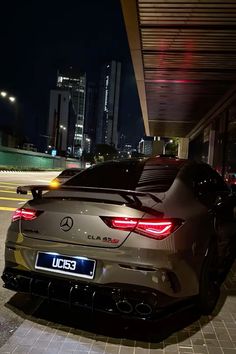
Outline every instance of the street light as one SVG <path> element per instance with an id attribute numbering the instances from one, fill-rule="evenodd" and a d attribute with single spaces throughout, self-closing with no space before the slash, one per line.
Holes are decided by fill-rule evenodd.
<path id="1" fill-rule="evenodd" d="M 9 94 L 9 92 L 3 90 L 1 91 L 0 92 L 0 98 L 4 98 L 2 99 L 6 101 L 4 102 L 10 102 L 10 106 L 12 103 L 12 111 L 14 111 L 14 123 L 13 133 L 15 136 L 16 140 L 17 140 L 20 134 L 20 130 L 18 118 L 18 111 L 19 107 L 18 106 L 18 102 L 14 96 Z"/>
<path id="2" fill-rule="evenodd" d="M 58 145 L 59 154 L 61 154 L 62 148 L 62 135 L 63 131 L 66 131 L 67 129 L 64 125 L 60 125 L 59 128 L 59 147 Z"/>
<path id="3" fill-rule="evenodd" d="M 5 91 L 1 91 L 0 93 L 1 97 L 6 98 L 8 98 L 9 101 L 13 103 L 17 100 L 16 99 L 14 96 L 9 96 L 9 94 Z"/>

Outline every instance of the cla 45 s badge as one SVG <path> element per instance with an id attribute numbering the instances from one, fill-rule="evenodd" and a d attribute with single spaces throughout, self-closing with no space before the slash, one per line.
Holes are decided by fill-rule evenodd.
<path id="1" fill-rule="evenodd" d="M 115 244 L 119 242 L 119 239 L 117 239 L 109 237 L 105 237 L 92 235 L 88 235 L 88 239 L 90 240 L 101 241 L 107 243 L 111 243 Z"/>

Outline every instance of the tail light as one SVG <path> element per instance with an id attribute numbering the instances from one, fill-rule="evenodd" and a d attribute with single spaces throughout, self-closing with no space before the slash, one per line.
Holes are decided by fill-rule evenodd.
<path id="1" fill-rule="evenodd" d="M 42 212 L 42 211 L 26 208 L 18 208 L 20 209 L 16 209 L 12 217 L 12 220 L 13 222 L 19 220 L 26 220 L 28 221 L 36 219 Z"/>
<path id="2" fill-rule="evenodd" d="M 140 234 L 157 240 L 161 240 L 167 237 L 174 231 L 182 224 L 182 220 L 178 219 L 141 219 L 133 218 L 111 217 L 101 217 L 104 222 L 111 228 L 127 231 L 133 231 Z"/>

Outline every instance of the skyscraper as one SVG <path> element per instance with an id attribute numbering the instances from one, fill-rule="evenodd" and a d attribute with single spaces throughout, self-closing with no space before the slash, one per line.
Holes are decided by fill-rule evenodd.
<path id="1" fill-rule="evenodd" d="M 51 138 L 50 140 L 57 150 L 66 151 L 74 156 L 81 157 L 84 143 L 83 139 L 84 127 L 85 101 L 86 79 L 86 74 L 75 74 L 71 71 L 61 73 L 58 70 L 57 77 L 57 90 L 51 90 L 50 99 L 49 124 L 48 131 Z"/>
<path id="2" fill-rule="evenodd" d="M 97 108 L 97 104 L 98 88 L 96 84 L 92 82 L 88 82 L 86 86 L 87 86 L 86 95 L 86 99 L 85 118 L 84 131 L 87 136 L 85 136 L 85 146 L 84 147 L 85 151 L 88 152 L 92 151 L 94 150 L 96 138 L 96 130 Z M 90 139 L 90 145 L 87 144 L 88 140 L 86 140 L 86 139 Z M 89 151 L 88 151 L 88 147 L 89 145 Z"/>
<path id="3" fill-rule="evenodd" d="M 62 154 L 62 152 L 67 152 L 69 146 L 73 141 L 68 142 L 68 134 L 69 130 L 68 128 L 70 124 L 71 119 L 70 118 L 70 91 L 60 89 L 50 90 L 50 100 L 49 115 L 48 134 L 49 138 L 48 141 L 48 145 L 57 150 L 57 154 Z"/>
<path id="4" fill-rule="evenodd" d="M 117 130 L 118 120 L 119 102 L 120 88 L 121 66 L 121 62 L 112 61 L 106 64 L 102 67 L 99 85 L 98 98 L 97 120 L 96 131 L 96 144 L 107 144 L 112 146 L 117 147 L 118 134 Z"/>

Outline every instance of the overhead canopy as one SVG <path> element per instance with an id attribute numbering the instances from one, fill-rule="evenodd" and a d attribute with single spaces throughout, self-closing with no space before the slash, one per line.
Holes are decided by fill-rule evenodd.
<path id="1" fill-rule="evenodd" d="M 201 121 L 207 118 L 217 105 L 223 104 L 232 91 L 235 84 L 236 74 L 236 0 L 121 0 L 122 7 L 139 94 L 145 129 L 147 135 L 189 137 L 195 132 Z"/>

